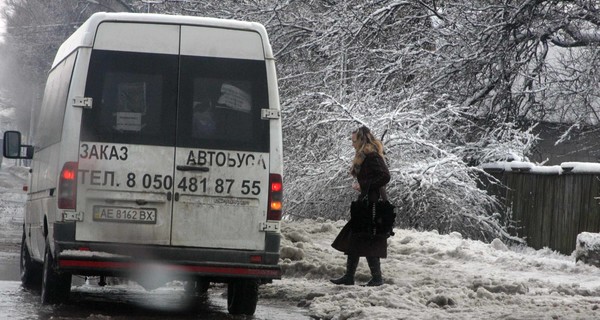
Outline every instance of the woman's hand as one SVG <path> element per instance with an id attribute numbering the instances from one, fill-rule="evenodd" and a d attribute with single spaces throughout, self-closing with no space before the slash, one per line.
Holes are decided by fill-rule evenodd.
<path id="1" fill-rule="evenodd" d="M 358 182 L 354 182 L 352 186 L 353 189 L 359 192 L 361 191 L 360 184 Z"/>

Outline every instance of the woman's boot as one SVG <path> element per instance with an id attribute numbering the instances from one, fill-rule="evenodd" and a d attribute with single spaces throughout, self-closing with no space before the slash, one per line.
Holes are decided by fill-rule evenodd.
<path id="1" fill-rule="evenodd" d="M 354 285 L 354 277 L 358 264 L 359 260 L 359 256 L 354 256 L 348 255 L 347 260 L 346 268 L 346 272 L 342 277 L 335 279 L 331 279 L 330 281 L 335 284 L 338 285 Z"/>
<path id="2" fill-rule="evenodd" d="M 380 265 L 380 258 L 378 257 L 367 257 L 367 261 L 371 272 L 372 278 L 366 285 L 367 286 L 381 286 L 383 283 L 382 275 Z"/>

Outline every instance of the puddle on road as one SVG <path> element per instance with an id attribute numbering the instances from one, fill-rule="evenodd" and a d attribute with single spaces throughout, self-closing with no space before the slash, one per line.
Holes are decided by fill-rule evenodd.
<path id="1" fill-rule="evenodd" d="M 179 287 L 167 287 L 148 292 L 133 286 L 100 287 L 88 285 L 74 286 L 68 303 L 56 306 L 42 306 L 39 301 L 39 292 L 25 290 L 20 286 L 20 282 L 14 281 L 0 281 L 0 319 L 20 319 L 24 320 L 35 319 L 98 319 L 105 320 L 148 319 L 240 319 L 240 316 L 232 316 L 227 313 L 225 291 L 223 286 L 211 288 L 207 297 L 186 298 L 183 289 Z M 306 314 L 306 310 L 278 301 L 262 299 L 257 307 L 257 311 L 253 317 L 241 317 L 245 319 L 268 320 L 282 320 L 311 319 Z"/>
<path id="2" fill-rule="evenodd" d="M 19 280 L 19 261 L 20 257 L 18 253 L 10 253 L 0 252 L 0 281 L 14 280 L 15 281 Z"/>

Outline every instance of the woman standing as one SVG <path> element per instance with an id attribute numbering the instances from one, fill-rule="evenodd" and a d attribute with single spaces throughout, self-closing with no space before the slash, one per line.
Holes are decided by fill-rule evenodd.
<path id="1" fill-rule="evenodd" d="M 352 186 L 360 193 L 358 200 L 362 201 L 367 200 L 368 207 L 365 214 L 370 216 L 374 211 L 375 204 L 381 197 L 386 201 L 385 186 L 390 180 L 390 174 L 384 159 L 382 142 L 376 139 L 367 127 L 363 126 L 352 133 L 351 138 L 355 153 L 350 172 L 358 181 Z M 371 272 L 372 278 L 366 286 L 381 286 L 383 282 L 379 259 L 387 257 L 387 237 L 373 234 L 368 231 L 369 226 L 364 225 L 363 220 L 351 219 L 341 231 L 332 244 L 335 249 L 344 252 L 347 256 L 346 272 L 341 278 L 329 280 L 334 284 L 343 285 L 353 285 L 355 272 L 361 255 L 366 257 Z"/>

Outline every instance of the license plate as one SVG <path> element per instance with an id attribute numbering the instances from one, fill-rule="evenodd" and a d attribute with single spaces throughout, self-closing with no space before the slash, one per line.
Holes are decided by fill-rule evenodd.
<path id="1" fill-rule="evenodd" d="M 157 210 L 154 208 L 132 208 L 108 206 L 93 206 L 93 220 L 98 221 L 126 222 L 133 223 L 140 223 L 155 224 L 157 217 Z"/>

